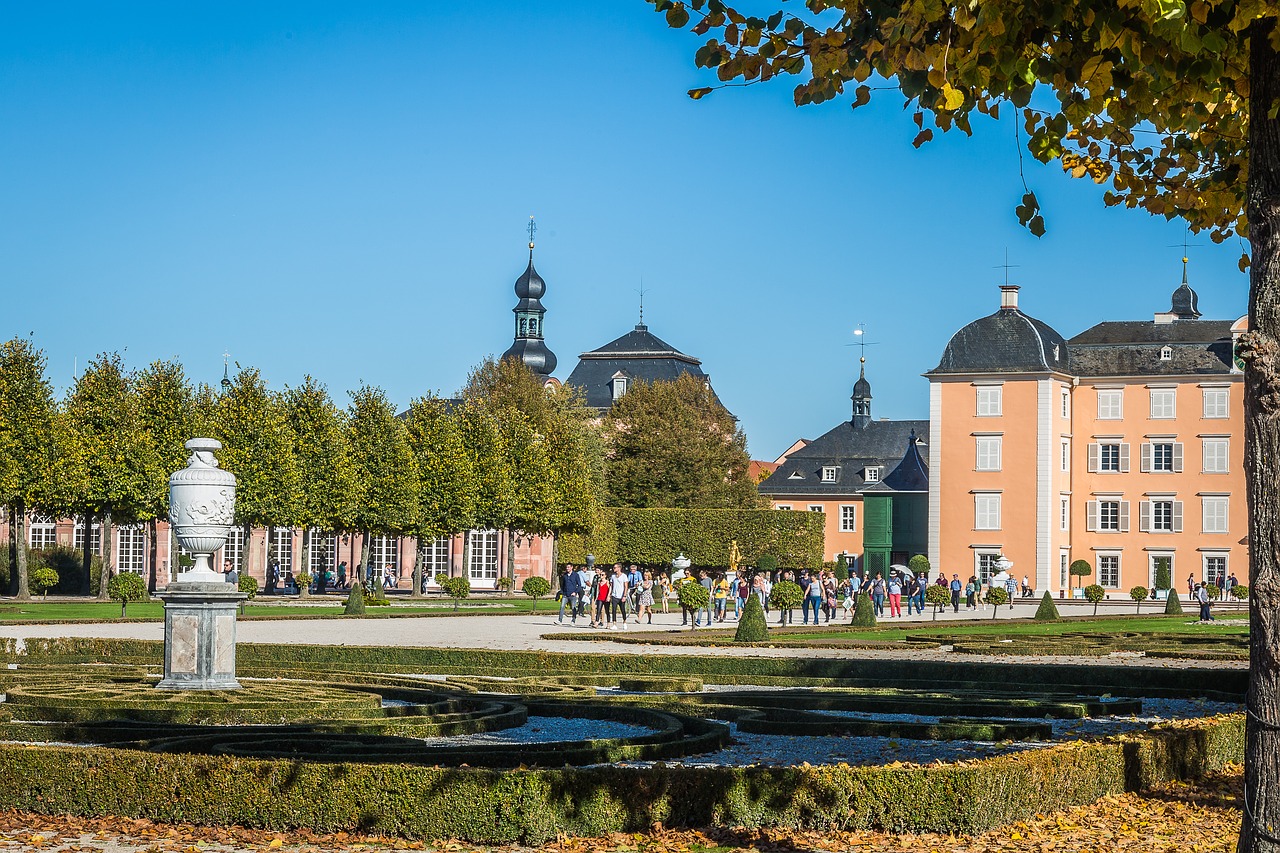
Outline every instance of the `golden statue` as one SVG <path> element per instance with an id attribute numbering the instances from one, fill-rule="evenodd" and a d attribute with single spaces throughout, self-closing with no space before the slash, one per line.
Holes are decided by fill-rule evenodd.
<path id="1" fill-rule="evenodd" d="M 735 539 L 731 541 L 729 549 L 729 570 L 735 572 L 737 571 L 739 563 L 741 562 L 742 556 Z"/>

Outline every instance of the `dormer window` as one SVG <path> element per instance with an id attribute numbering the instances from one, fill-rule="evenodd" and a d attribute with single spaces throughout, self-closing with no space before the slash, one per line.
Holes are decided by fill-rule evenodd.
<path id="1" fill-rule="evenodd" d="M 1164 346 L 1160 351 L 1160 361 L 1167 361 L 1171 360 L 1172 356 L 1172 348 L 1169 346 Z"/>
<path id="2" fill-rule="evenodd" d="M 612 377 L 612 398 L 615 402 L 621 398 L 627 391 L 628 381 L 625 375 L 619 372 Z"/>
<path id="3" fill-rule="evenodd" d="M 838 471 L 838 466 L 824 466 L 822 469 L 822 482 L 827 483 L 836 483 Z"/>
<path id="4" fill-rule="evenodd" d="M 876 466 L 877 467 L 868 467 L 864 469 L 864 481 L 870 483 L 879 482 L 880 478 L 880 467 Z"/>
<path id="5" fill-rule="evenodd" d="M 804 475 L 798 470 L 792 472 L 787 479 L 794 480 L 804 479 Z"/>

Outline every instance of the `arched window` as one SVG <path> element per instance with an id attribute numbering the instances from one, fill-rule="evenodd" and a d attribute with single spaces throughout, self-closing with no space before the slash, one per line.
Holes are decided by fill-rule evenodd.
<path id="1" fill-rule="evenodd" d="M 528 327 L 528 322 L 527 318 L 522 317 L 519 321 L 519 336 L 523 337 L 527 335 Z"/>
<path id="2" fill-rule="evenodd" d="M 539 334 L 538 328 L 539 326 L 539 321 L 535 318 L 531 318 L 529 321 L 529 335 L 536 338 Z"/>

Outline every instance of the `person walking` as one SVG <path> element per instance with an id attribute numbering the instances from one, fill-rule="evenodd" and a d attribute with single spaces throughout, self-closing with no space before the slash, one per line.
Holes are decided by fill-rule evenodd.
<path id="1" fill-rule="evenodd" d="M 590 627 L 598 629 L 605 627 L 605 619 L 609 597 L 609 583 L 602 569 L 597 569 L 594 574 L 591 588 L 592 600 L 594 604 L 593 618 Z"/>
<path id="2" fill-rule="evenodd" d="M 659 573 L 657 581 L 658 589 L 656 594 L 660 597 L 662 612 L 666 615 L 669 611 L 669 602 L 672 595 L 673 588 L 668 574 L 664 571 Z"/>
<path id="3" fill-rule="evenodd" d="M 1210 598 L 1205 584 L 1196 584 L 1194 588 L 1195 598 L 1198 601 L 1200 610 L 1199 619 L 1202 622 L 1215 621 L 1210 612 Z"/>
<path id="4" fill-rule="evenodd" d="M 871 582 L 871 597 L 875 614 L 878 618 L 883 616 L 886 593 L 886 584 L 880 573 L 876 573 Z"/>
<path id="5" fill-rule="evenodd" d="M 901 575 L 894 573 L 890 575 L 888 583 L 888 594 L 890 614 L 891 617 L 901 618 L 902 614 L 901 610 L 902 586 Z"/>
<path id="6" fill-rule="evenodd" d="M 698 575 L 698 582 L 707 592 L 707 605 L 695 612 L 694 621 L 694 627 L 711 627 L 712 620 L 714 593 L 714 583 L 710 570 L 699 570 Z M 705 621 L 702 620 L 705 614 Z"/>
<path id="7" fill-rule="evenodd" d="M 723 573 L 717 573 L 714 580 L 712 596 L 715 609 L 715 622 L 724 623 L 726 619 L 729 595 L 731 588 L 730 583 Z"/>
<path id="8" fill-rule="evenodd" d="M 976 579 L 972 576 L 965 585 L 966 609 L 971 610 L 976 609 Z"/>
<path id="9" fill-rule="evenodd" d="M 949 586 L 951 594 L 951 602 L 955 613 L 959 612 L 960 597 L 963 587 L 957 575 L 953 573 Z"/>
<path id="10" fill-rule="evenodd" d="M 566 607 L 568 610 L 572 624 L 576 624 L 579 600 L 581 592 L 579 575 L 571 564 L 566 563 L 561 580 L 561 587 L 558 594 L 560 601 L 559 613 L 557 620 L 557 624 L 563 624 Z"/>
<path id="11" fill-rule="evenodd" d="M 615 621 L 620 622 L 623 630 L 627 630 L 627 601 L 629 592 L 627 578 L 620 563 L 615 563 L 613 567 L 613 574 L 609 579 L 609 601 L 608 629 L 612 630 L 616 628 Z"/>
<path id="12" fill-rule="evenodd" d="M 652 620 L 654 600 L 655 584 L 650 571 L 644 571 L 641 577 L 637 602 L 636 616 L 637 624 L 641 623 L 643 617 L 647 617 L 647 623 L 651 624 Z"/>
<path id="13" fill-rule="evenodd" d="M 809 624 L 809 613 L 812 609 L 813 617 L 813 625 L 819 625 L 819 609 L 822 603 L 824 595 L 823 588 L 820 578 L 815 575 L 809 575 L 807 582 L 803 584 L 805 588 L 805 594 L 802 605 L 802 618 L 803 624 Z"/>

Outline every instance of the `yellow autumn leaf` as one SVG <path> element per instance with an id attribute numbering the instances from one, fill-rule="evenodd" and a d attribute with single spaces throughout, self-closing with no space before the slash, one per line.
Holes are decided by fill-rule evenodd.
<path id="1" fill-rule="evenodd" d="M 964 104 L 964 94 L 949 84 L 944 84 L 941 90 L 944 108 L 948 110 L 957 110 Z"/>

